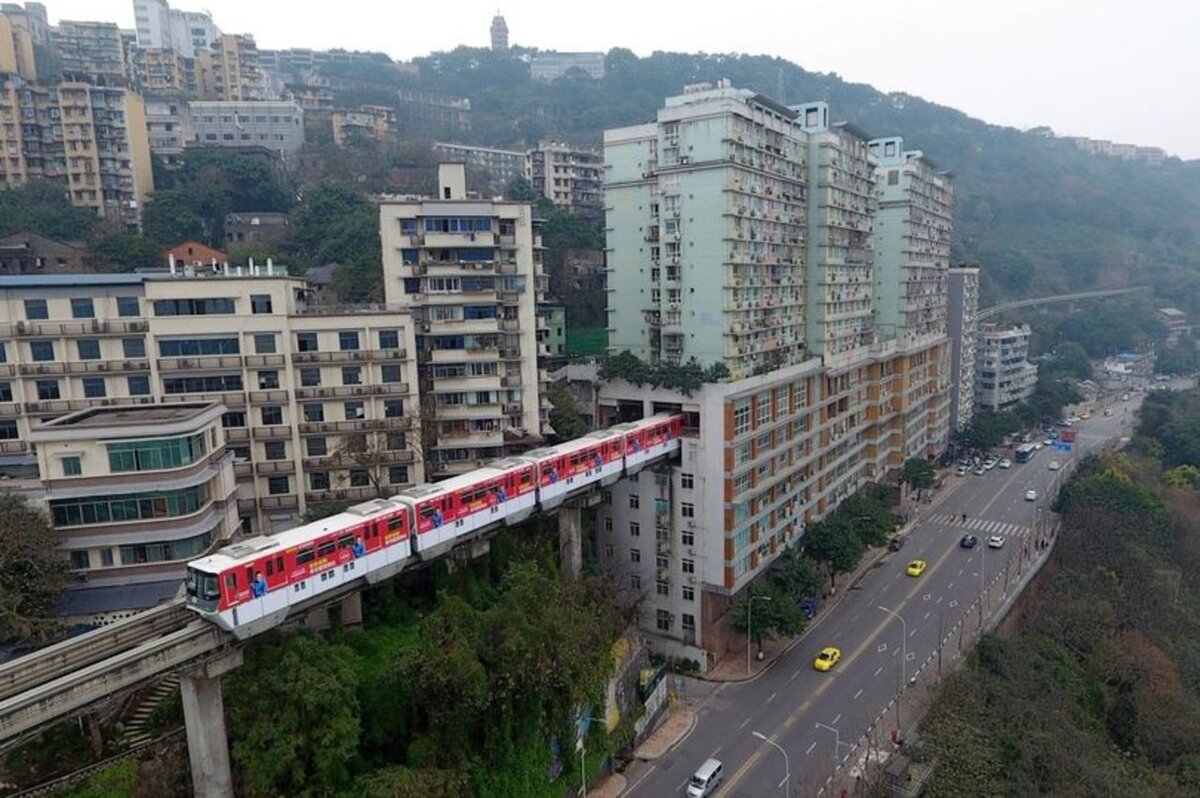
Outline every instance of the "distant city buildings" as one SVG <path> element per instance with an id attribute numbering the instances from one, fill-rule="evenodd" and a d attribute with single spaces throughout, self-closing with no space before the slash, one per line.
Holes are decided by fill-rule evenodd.
<path id="1" fill-rule="evenodd" d="M 226 248 L 236 245 L 257 244 L 267 247 L 277 244 L 285 238 L 290 230 L 290 219 L 287 213 L 263 212 L 253 213 L 230 213 L 225 216 L 223 228 Z"/>
<path id="2" fill-rule="evenodd" d="M 343 148 L 355 140 L 382 142 L 394 136 L 397 131 L 397 115 L 395 109 L 387 106 L 373 105 L 362 105 L 357 110 L 336 111 L 332 113 L 332 126 L 335 145 Z"/>
<path id="3" fill-rule="evenodd" d="M 530 78 L 536 81 L 550 82 L 573 73 L 592 79 L 599 80 L 605 76 L 605 54 L 598 52 L 565 53 L 548 52 L 532 54 L 530 61 Z"/>
<path id="4" fill-rule="evenodd" d="M 986 323 L 978 326 L 976 350 L 974 399 L 978 408 L 994 412 L 1008 410 L 1032 396 L 1037 383 L 1037 366 L 1028 362 L 1028 347 L 1031 330 L 1028 325 L 1013 325 Z"/>
<path id="5" fill-rule="evenodd" d="M 57 50 L 62 78 L 67 81 L 117 87 L 129 85 L 129 69 L 125 59 L 126 48 L 121 32 L 115 23 L 64 20 L 50 30 L 50 42 Z"/>
<path id="6" fill-rule="evenodd" d="M 185 57 L 192 58 L 206 52 L 223 35 L 209 13 L 174 10 L 166 0 L 133 0 L 137 41 L 140 46 L 173 50 Z"/>
<path id="7" fill-rule="evenodd" d="M 0 275 L 47 274 L 78 273 L 93 270 L 87 260 L 88 250 L 84 243 L 70 243 L 57 241 L 30 231 L 23 231 L 0 238 Z"/>
<path id="8" fill-rule="evenodd" d="M 564 142 L 544 140 L 528 153 L 528 178 L 535 194 L 549 199 L 557 206 L 565 208 L 586 217 L 598 217 L 603 213 L 604 205 L 603 178 L 603 157 L 599 152 L 578 147 Z"/>
<path id="9" fill-rule="evenodd" d="M 194 101 L 189 103 L 190 126 L 193 143 L 198 146 L 221 147 L 260 147 L 272 151 L 287 161 L 293 161 L 304 143 L 305 129 L 303 109 L 293 100 L 273 100 L 269 101 L 238 101 L 224 102 Z"/>
<path id="10" fill-rule="evenodd" d="M 402 88 L 397 91 L 398 109 L 401 115 L 401 122 L 406 132 L 469 132 L 471 128 L 471 107 L 470 100 L 436 92 L 412 88 Z"/>
<path id="11" fill-rule="evenodd" d="M 528 179 L 528 153 L 524 151 L 516 151 L 444 142 L 436 142 L 432 147 L 435 154 L 447 161 L 462 161 L 467 165 L 469 178 L 477 178 L 480 189 L 490 196 L 502 194 L 511 181 Z"/>
<path id="12" fill-rule="evenodd" d="M 1168 336 L 1164 344 L 1169 347 L 1175 346 L 1179 341 L 1181 337 L 1190 336 L 1192 327 L 1188 315 L 1180 309 L 1172 307 L 1158 308 L 1158 320 L 1168 329 Z"/>
<path id="13" fill-rule="evenodd" d="M 1129 144 L 1116 143 L 1106 140 L 1098 140 L 1085 137 L 1063 137 L 1066 141 L 1070 142 L 1083 152 L 1093 155 L 1101 155 L 1131 161 L 1138 161 L 1154 165 L 1162 164 L 1169 157 L 1165 151 L 1157 147 L 1145 147 Z"/>

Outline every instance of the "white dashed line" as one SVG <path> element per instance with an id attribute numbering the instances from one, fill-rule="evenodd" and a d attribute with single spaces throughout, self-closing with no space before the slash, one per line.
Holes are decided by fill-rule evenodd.
<path id="1" fill-rule="evenodd" d="M 855 700 L 860 697 L 863 692 L 863 688 L 859 688 L 859 690 L 854 694 L 853 699 L 856 699 Z"/>
<path id="2" fill-rule="evenodd" d="M 836 726 L 840 720 L 843 714 L 839 713 L 833 720 L 831 724 L 829 725 Z"/>
<path id="3" fill-rule="evenodd" d="M 882 671 L 883 670 L 883 666 L 881 666 L 875 671 L 874 676 L 878 677 Z"/>
<path id="4" fill-rule="evenodd" d="M 750 722 L 751 718 L 747 717 L 742 723 L 739 727 L 739 730 L 744 729 L 746 725 Z"/>
<path id="5" fill-rule="evenodd" d="M 768 703 L 772 702 L 776 697 L 777 696 L 777 692 L 775 692 L 770 695 L 766 701 Z"/>
<path id="6" fill-rule="evenodd" d="M 801 672 L 802 669 L 798 669 L 790 676 L 789 681 L 793 680 L 799 676 Z"/>
<path id="7" fill-rule="evenodd" d="M 817 741 L 814 740 L 810 745 L 806 751 L 806 755 L 811 754 L 817 745 Z"/>

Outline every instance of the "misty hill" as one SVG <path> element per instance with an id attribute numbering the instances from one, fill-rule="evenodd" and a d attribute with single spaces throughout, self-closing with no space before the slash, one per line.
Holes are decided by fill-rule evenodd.
<path id="1" fill-rule="evenodd" d="M 1200 161 L 1171 160 L 1156 166 L 1081 153 L 1068 141 L 989 124 L 953 109 L 900 93 L 884 94 L 867 85 L 847 83 L 834 74 L 812 73 L 784 59 L 766 56 L 657 53 L 642 59 L 625 49 L 608 52 L 606 77 L 597 81 L 569 75 L 551 84 L 530 81 L 526 50 L 503 53 L 465 47 L 416 59 L 421 71 L 417 86 L 471 99 L 473 131 L 457 138 L 490 146 L 520 146 L 549 135 L 598 146 L 603 129 L 651 120 L 666 96 L 680 93 L 684 85 L 722 78 L 789 103 L 820 99 L 829 101 L 834 119 L 851 121 L 874 136 L 903 135 L 907 148 L 918 149 L 956 175 L 957 201 L 955 259 L 983 265 L 985 302 L 1000 298 L 1130 284 L 1153 284 L 1158 294 L 1191 311 L 1200 312 Z"/>

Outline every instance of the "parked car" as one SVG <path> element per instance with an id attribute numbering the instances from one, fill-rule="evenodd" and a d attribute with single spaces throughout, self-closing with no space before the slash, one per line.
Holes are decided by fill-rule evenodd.
<path id="1" fill-rule="evenodd" d="M 1012 461 L 1008 458 L 1002 458 L 998 464 L 1001 469 L 1008 469 L 1012 467 Z"/>
<path id="2" fill-rule="evenodd" d="M 959 465 L 956 470 L 956 475 L 960 477 L 966 476 L 968 472 L 968 467 L 965 465 Z"/>
<path id="3" fill-rule="evenodd" d="M 905 542 L 905 538 L 898 536 L 893 536 L 888 543 L 888 549 L 893 552 L 898 551 L 902 548 Z"/>
<path id="4" fill-rule="evenodd" d="M 983 475 L 987 472 L 983 465 L 977 467 L 972 471 L 976 475 Z"/>

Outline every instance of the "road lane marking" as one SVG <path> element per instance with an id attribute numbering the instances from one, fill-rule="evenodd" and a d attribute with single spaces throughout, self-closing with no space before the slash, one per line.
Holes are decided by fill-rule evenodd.
<path id="1" fill-rule="evenodd" d="M 859 688 L 859 690 L 854 694 L 853 699 L 856 700 L 860 697 L 863 692 L 863 688 Z"/>
<path id="2" fill-rule="evenodd" d="M 950 582 L 947 588 L 948 590 L 953 589 L 954 583 L 955 582 Z M 960 568 L 959 574 L 961 575 L 962 571 Z"/>
<path id="3" fill-rule="evenodd" d="M 833 720 L 831 724 L 829 725 L 836 726 L 837 724 L 840 720 L 843 714 L 839 713 Z"/>
<path id="4" fill-rule="evenodd" d="M 656 769 L 656 765 L 651 765 L 644 775 L 628 788 L 627 792 L 632 794 L 641 783 Z"/>
<path id="5" fill-rule="evenodd" d="M 958 574 L 960 577 L 963 573 L 964 569 L 960 568 L 958 572 Z M 954 583 L 951 583 L 951 587 L 952 585 Z"/>
<path id="6" fill-rule="evenodd" d="M 817 741 L 814 740 L 810 745 L 806 751 L 806 755 L 810 755 L 817 745 Z"/>
<path id="7" fill-rule="evenodd" d="M 797 670 L 793 672 L 793 673 L 789 679 L 789 681 L 793 680 L 799 676 L 802 671 L 802 669 L 797 669 Z"/>
<path id="8" fill-rule="evenodd" d="M 771 702 L 776 698 L 777 694 L 777 692 L 773 692 L 766 700 L 766 704 Z"/>
<path id="9" fill-rule="evenodd" d="M 877 653 L 883 653 L 887 651 L 888 647 L 888 643 L 880 643 L 877 647 Z"/>
<path id="10" fill-rule="evenodd" d="M 744 729 L 746 725 L 747 726 L 751 719 L 748 715 L 739 727 L 739 730 Z"/>
<path id="11" fill-rule="evenodd" d="M 719 745 L 711 752 L 710 757 L 716 755 L 723 747 L 723 745 Z"/>
<path id="12" fill-rule="evenodd" d="M 883 666 L 881 666 L 875 671 L 874 676 L 877 677 L 879 676 L 883 669 Z"/>
<path id="13" fill-rule="evenodd" d="M 909 637 L 914 637 L 917 633 L 918 629 L 914 628 L 909 634 Z"/>
<path id="14" fill-rule="evenodd" d="M 924 616 L 923 615 L 923 620 L 927 620 L 929 619 L 931 615 L 931 610 L 930 612 L 926 612 Z"/>

